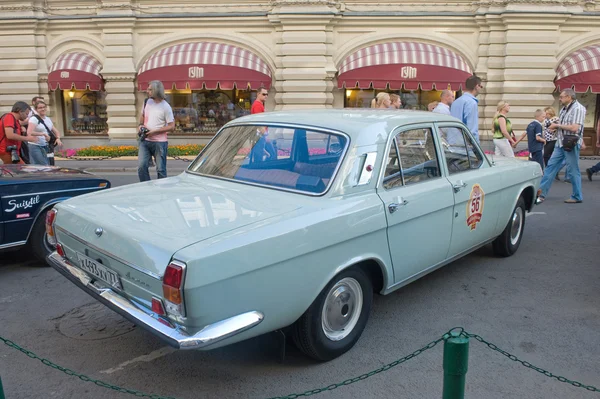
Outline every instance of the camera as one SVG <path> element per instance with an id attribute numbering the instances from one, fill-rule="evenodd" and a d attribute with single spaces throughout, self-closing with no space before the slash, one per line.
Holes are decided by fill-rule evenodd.
<path id="1" fill-rule="evenodd" d="M 139 129 L 138 133 L 138 137 L 140 141 L 144 141 L 146 138 L 147 134 L 150 130 L 144 126 L 141 126 Z"/>
<path id="2" fill-rule="evenodd" d="M 11 145 L 13 146 L 8 146 L 6 147 L 6 151 L 11 153 L 11 160 L 13 164 L 19 163 L 20 159 L 17 149 L 17 146 L 15 145 Z"/>

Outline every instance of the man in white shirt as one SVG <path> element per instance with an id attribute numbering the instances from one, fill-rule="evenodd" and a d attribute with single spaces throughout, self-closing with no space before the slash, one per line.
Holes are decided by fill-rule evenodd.
<path id="1" fill-rule="evenodd" d="M 437 105 L 432 112 L 447 115 L 451 115 L 450 107 L 455 98 L 454 93 L 450 90 L 443 90 L 440 97 L 440 101 Z"/>
<path id="2" fill-rule="evenodd" d="M 451 116 L 450 106 L 451 106 L 454 100 L 455 96 L 453 91 L 449 90 L 443 90 L 440 97 L 440 101 L 432 112 L 446 115 Z M 445 128 L 441 130 L 442 135 L 450 145 L 463 144 L 463 139 L 462 134 L 460 130 L 455 128 Z"/>
<path id="3" fill-rule="evenodd" d="M 168 140 L 167 135 L 174 130 L 175 126 L 173 112 L 171 106 L 166 102 L 163 83 L 159 81 L 151 81 L 148 86 L 147 91 L 149 98 L 144 107 L 140 120 L 139 130 L 144 128 L 148 130 L 145 134 L 141 135 L 138 156 L 138 176 L 141 182 L 150 180 L 150 176 L 148 170 L 150 160 L 152 156 L 156 160 L 157 178 L 167 178 L 166 162 L 167 158 Z"/>

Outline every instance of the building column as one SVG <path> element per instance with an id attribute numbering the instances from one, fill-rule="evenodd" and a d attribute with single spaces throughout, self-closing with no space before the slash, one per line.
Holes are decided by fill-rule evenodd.
<path id="1" fill-rule="evenodd" d="M 269 16 L 270 21 L 274 25 L 277 33 L 276 54 L 276 109 L 309 108 L 331 108 L 333 104 L 333 81 L 336 71 L 332 56 L 333 26 L 338 16 L 338 10 L 331 1 L 321 0 L 311 0 L 300 3 L 294 0 L 280 0 L 274 2 L 275 6 Z"/>
<path id="2" fill-rule="evenodd" d="M 479 67 L 486 70 L 484 103 L 480 105 L 480 129 L 491 133 L 494 115 L 499 101 L 507 101 L 512 106 L 509 114 L 515 134 L 519 136 L 533 119 L 535 110 L 553 105 L 554 101 L 553 93 L 555 89 L 554 82 L 557 61 L 555 56 L 558 43 L 560 26 L 565 20 L 565 16 L 558 14 L 544 14 L 544 23 L 539 25 L 539 16 L 531 13 L 487 14 L 478 18 L 482 31 L 481 39 L 486 38 L 487 43 L 481 43 Z"/>
<path id="3" fill-rule="evenodd" d="M 136 108 L 136 71 L 134 66 L 133 35 L 135 20 L 131 18 L 120 18 L 116 19 L 108 18 L 95 21 L 103 31 L 104 53 L 106 57 L 103 63 L 102 75 L 105 80 L 105 84 L 108 120 L 108 133 L 111 144 L 135 144 L 138 122 Z"/>

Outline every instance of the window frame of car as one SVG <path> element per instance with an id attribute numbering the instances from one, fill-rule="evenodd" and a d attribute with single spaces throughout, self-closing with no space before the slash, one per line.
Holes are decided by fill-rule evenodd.
<path id="1" fill-rule="evenodd" d="M 388 191 L 411 186 L 415 184 L 423 183 L 431 179 L 420 182 L 412 183 L 407 185 L 403 176 L 401 159 L 398 160 L 402 177 L 402 184 L 394 187 L 386 188 L 384 185 L 386 165 L 387 165 L 390 159 L 390 151 L 395 142 L 395 138 L 403 132 L 421 129 L 429 129 L 434 143 L 435 154 L 440 175 L 439 178 L 445 178 L 447 175 L 447 170 L 440 165 L 440 152 L 442 149 L 437 130 L 433 122 L 417 122 L 419 123 L 408 124 L 395 127 L 388 136 L 382 163 L 381 162 L 377 186 L 377 188 L 381 190 Z M 399 153 L 397 145 L 395 145 L 398 156 Z"/>
<path id="2" fill-rule="evenodd" d="M 344 132 L 338 130 L 316 126 L 281 122 L 271 122 L 266 120 L 258 122 L 231 122 L 221 127 L 218 131 L 185 170 L 185 172 L 193 175 L 216 179 L 231 182 L 280 191 L 295 193 L 311 197 L 321 197 L 327 195 L 331 189 L 344 162 L 352 141 L 350 135 Z M 216 140 L 223 130 L 230 128 L 242 127 L 249 126 L 255 127 L 266 126 L 272 128 L 278 128 L 310 131 L 315 133 L 340 135 L 346 139 L 346 143 L 342 151 L 338 162 L 324 191 L 320 193 L 314 193 L 306 191 L 283 187 L 281 187 L 258 183 L 205 174 L 190 170 L 190 169 Z M 295 136 L 292 145 L 292 152 L 295 152 L 296 142 Z"/>
<path id="3" fill-rule="evenodd" d="M 491 167 L 492 165 L 481 145 L 474 137 L 468 128 L 463 124 L 459 122 L 444 121 L 433 122 L 437 132 L 440 154 L 442 154 L 443 161 L 442 163 L 447 177 L 449 178 L 456 175 L 467 172 L 481 169 L 484 167 Z M 467 133 L 476 149 L 482 157 L 482 161 L 478 168 L 471 168 L 459 171 L 460 172 L 450 173 L 446 158 L 444 144 L 442 138 L 442 128 L 457 128 Z M 465 149 L 466 147 L 466 141 L 465 144 Z"/>

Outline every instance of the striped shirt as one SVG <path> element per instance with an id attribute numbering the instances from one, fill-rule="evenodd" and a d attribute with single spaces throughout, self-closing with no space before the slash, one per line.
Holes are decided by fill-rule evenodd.
<path id="1" fill-rule="evenodd" d="M 586 113 L 586 108 L 577 101 L 576 100 L 571 102 L 568 106 L 561 109 L 559 114 L 560 124 L 563 125 L 579 124 L 579 129 L 576 133 L 571 131 L 566 130 L 559 128 L 557 130 L 558 141 L 557 143 L 559 147 L 562 147 L 562 142 L 564 135 L 573 135 L 575 134 L 579 136 L 579 140 L 578 144 L 581 145 L 583 141 L 583 136 L 584 124 Z"/>

